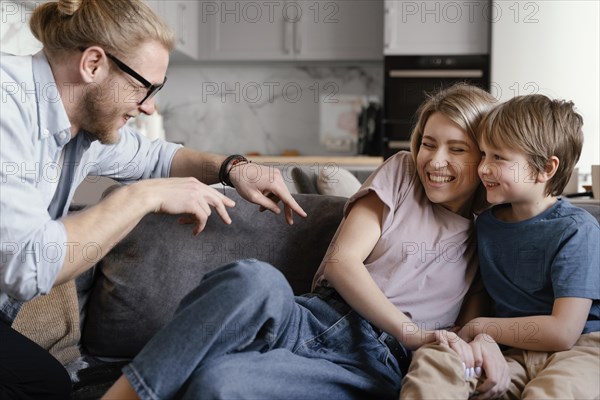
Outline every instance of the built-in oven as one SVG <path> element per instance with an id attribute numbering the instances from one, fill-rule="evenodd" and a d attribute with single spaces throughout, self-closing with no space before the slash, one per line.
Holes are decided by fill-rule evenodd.
<path id="1" fill-rule="evenodd" d="M 428 94 L 458 82 L 466 82 L 477 86 L 489 91 L 490 85 L 490 64 L 488 55 L 440 56 L 385 56 L 384 101 L 382 126 L 384 158 L 388 158 L 399 150 L 408 150 L 410 146 L 410 135 L 416 122 L 416 111 Z"/>

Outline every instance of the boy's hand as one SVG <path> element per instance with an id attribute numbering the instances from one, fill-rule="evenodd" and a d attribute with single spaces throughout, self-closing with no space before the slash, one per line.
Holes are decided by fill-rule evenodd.
<path id="1" fill-rule="evenodd" d="M 497 343 L 489 335 L 479 334 L 469 344 L 472 350 L 474 361 L 476 376 L 480 376 L 483 369 L 486 375 L 486 380 L 476 388 L 476 394 L 470 398 L 480 400 L 487 399 L 495 399 L 500 397 L 508 390 L 510 383 L 510 374 L 508 365 Z"/>

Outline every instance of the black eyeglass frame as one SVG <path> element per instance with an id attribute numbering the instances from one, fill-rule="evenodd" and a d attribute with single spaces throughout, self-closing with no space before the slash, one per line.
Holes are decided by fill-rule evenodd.
<path id="1" fill-rule="evenodd" d="M 166 75 L 163 83 L 159 84 L 153 84 L 144 78 L 130 67 L 113 55 L 107 52 L 105 52 L 108 58 L 112 60 L 122 71 L 128 74 L 137 80 L 144 85 L 148 92 L 144 98 L 137 104 L 141 106 L 145 102 L 155 96 L 157 92 L 163 88 L 167 81 Z"/>

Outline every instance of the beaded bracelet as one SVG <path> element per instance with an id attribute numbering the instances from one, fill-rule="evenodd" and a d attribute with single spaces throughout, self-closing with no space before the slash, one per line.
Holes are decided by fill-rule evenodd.
<path id="1" fill-rule="evenodd" d="M 226 186 L 234 187 L 230 179 L 229 175 L 234 166 L 235 166 L 242 162 L 247 163 L 251 162 L 243 156 L 238 154 L 234 154 L 227 157 L 223 162 L 220 167 L 219 172 L 219 179 L 220 183 Z"/>

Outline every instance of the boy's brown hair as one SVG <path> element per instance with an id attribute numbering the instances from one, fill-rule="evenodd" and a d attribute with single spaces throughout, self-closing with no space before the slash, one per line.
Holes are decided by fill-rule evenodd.
<path id="1" fill-rule="evenodd" d="M 546 182 L 545 196 L 556 196 L 562 193 L 580 156 L 583 144 L 583 117 L 575 111 L 573 102 L 561 100 L 553 100 L 543 95 L 535 94 L 516 97 L 495 107 L 482 121 L 478 134 L 478 141 L 485 140 L 489 145 L 499 148 L 508 148 L 523 153 L 527 156 L 531 169 L 536 173 L 544 172 L 550 157 L 555 156 L 560 160 L 556 173 Z"/>

